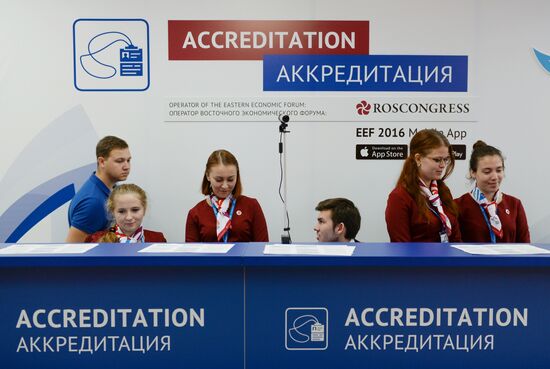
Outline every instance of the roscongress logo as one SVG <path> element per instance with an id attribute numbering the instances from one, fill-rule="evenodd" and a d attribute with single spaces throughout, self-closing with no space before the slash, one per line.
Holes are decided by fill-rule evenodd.
<path id="1" fill-rule="evenodd" d="M 73 44 L 74 84 L 77 89 L 83 91 L 145 91 L 150 85 L 149 55 L 149 25 L 144 19 L 77 19 L 73 25 Z"/>
<path id="2" fill-rule="evenodd" d="M 367 116 L 367 115 L 382 114 L 412 115 L 427 114 L 447 114 L 451 115 L 468 114 L 470 111 L 470 103 L 440 102 L 417 102 L 373 103 L 362 100 L 355 107 L 358 115 Z"/>
<path id="3" fill-rule="evenodd" d="M 365 100 L 363 100 L 358 104 L 356 105 L 357 113 L 360 115 L 367 115 L 369 114 L 372 107 L 372 105 Z"/>
<path id="4" fill-rule="evenodd" d="M 294 307 L 292 308 L 287 308 L 285 314 L 285 325 L 286 329 L 285 340 L 285 346 L 287 350 L 326 350 L 328 347 L 328 309 L 320 307 L 305 308 Z"/>

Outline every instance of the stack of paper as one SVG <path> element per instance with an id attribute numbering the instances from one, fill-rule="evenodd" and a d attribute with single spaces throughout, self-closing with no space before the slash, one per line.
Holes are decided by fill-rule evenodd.
<path id="1" fill-rule="evenodd" d="M 355 250 L 355 246 L 345 245 L 300 244 L 273 244 L 269 245 L 266 245 L 264 249 L 264 254 L 279 255 L 312 255 L 335 256 L 351 256 Z"/>
<path id="2" fill-rule="evenodd" d="M 0 250 L 0 255 L 36 254 L 82 254 L 96 247 L 99 244 L 94 244 L 18 244 L 12 245 Z"/>
<path id="3" fill-rule="evenodd" d="M 481 255 L 521 255 L 544 254 L 550 254 L 550 251 L 530 244 L 484 244 L 482 245 L 459 244 L 451 246 L 467 253 Z"/>
<path id="4" fill-rule="evenodd" d="M 151 245 L 139 251 L 139 252 L 150 253 L 213 253 L 226 254 L 235 244 L 216 243 L 214 244 L 198 243 L 176 244 L 162 243 Z"/>

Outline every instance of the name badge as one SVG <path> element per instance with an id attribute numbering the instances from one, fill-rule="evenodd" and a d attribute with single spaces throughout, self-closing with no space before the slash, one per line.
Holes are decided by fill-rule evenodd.
<path id="1" fill-rule="evenodd" d="M 440 231 L 439 235 L 440 235 L 441 244 L 442 243 L 449 243 L 449 239 L 447 233 L 444 231 Z"/>

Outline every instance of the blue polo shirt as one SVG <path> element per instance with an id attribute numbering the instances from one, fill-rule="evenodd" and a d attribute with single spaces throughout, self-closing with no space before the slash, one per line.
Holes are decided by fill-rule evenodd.
<path id="1" fill-rule="evenodd" d="M 110 193 L 110 189 L 96 176 L 94 172 L 75 195 L 70 204 L 68 214 L 68 219 L 69 225 L 89 234 L 106 229 L 110 226 L 111 219 L 106 209 L 106 201 Z"/>

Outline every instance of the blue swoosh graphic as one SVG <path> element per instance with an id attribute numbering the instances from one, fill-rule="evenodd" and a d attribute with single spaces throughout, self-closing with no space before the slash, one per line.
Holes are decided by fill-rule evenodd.
<path id="1" fill-rule="evenodd" d="M 96 168 L 96 164 L 94 163 L 64 173 L 38 186 L 14 202 L 0 217 L 0 242 L 8 243 L 12 243 L 16 242 L 28 232 L 33 227 L 54 211 L 72 199 L 76 191 L 91 174 Z"/>
<path id="2" fill-rule="evenodd" d="M 547 72 L 550 72 L 550 55 L 545 54 L 533 48 L 533 50 L 539 62 Z"/>
<path id="3" fill-rule="evenodd" d="M 63 188 L 48 198 L 33 211 L 32 211 L 6 239 L 4 243 L 15 243 L 29 231 L 33 227 L 48 215 L 68 201 L 70 201 L 75 194 L 75 190 L 74 183 Z"/>

